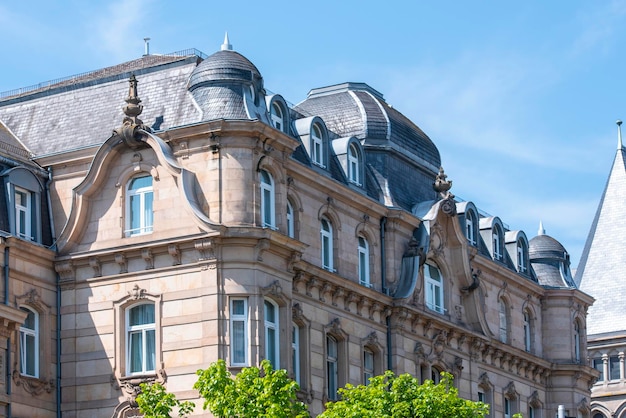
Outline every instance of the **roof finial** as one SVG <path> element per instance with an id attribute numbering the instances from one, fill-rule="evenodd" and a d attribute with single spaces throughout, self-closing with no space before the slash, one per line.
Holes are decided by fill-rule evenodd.
<path id="1" fill-rule="evenodd" d="M 623 148 L 622 138 L 621 131 L 621 127 L 622 121 L 618 119 L 616 122 L 616 123 L 618 127 L 618 150 L 624 149 Z"/>
<path id="2" fill-rule="evenodd" d="M 537 232 L 538 236 L 546 235 L 545 234 L 545 230 L 542 221 L 540 221 L 539 223 L 538 234 Z"/>
<path id="3" fill-rule="evenodd" d="M 223 44 L 221 46 L 221 50 L 231 50 L 233 49 L 232 46 L 229 41 L 228 33 L 226 31 Z"/>

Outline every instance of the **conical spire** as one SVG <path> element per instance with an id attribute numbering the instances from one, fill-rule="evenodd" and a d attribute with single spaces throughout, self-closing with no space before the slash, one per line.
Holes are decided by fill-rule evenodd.
<path id="1" fill-rule="evenodd" d="M 618 148 L 616 149 L 620 150 L 623 149 L 622 137 L 621 132 L 621 127 L 622 121 L 618 119 L 616 122 L 616 123 L 618 127 Z"/>
<path id="2" fill-rule="evenodd" d="M 231 43 L 230 45 L 228 34 L 226 31 L 223 44 L 221 46 L 221 50 L 233 50 L 232 45 Z"/>
<path id="3" fill-rule="evenodd" d="M 540 221 L 539 224 L 539 226 L 537 234 L 539 236 L 545 235 L 545 230 L 542 221 Z"/>

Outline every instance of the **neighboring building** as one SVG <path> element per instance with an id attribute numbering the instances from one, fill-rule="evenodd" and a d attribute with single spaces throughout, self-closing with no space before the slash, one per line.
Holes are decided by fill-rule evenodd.
<path id="1" fill-rule="evenodd" d="M 226 45 L 208 58 L 194 50 L 172 55 L 149 55 L 118 66 L 0 96 L 0 144 L 5 212 L 2 222 L 5 270 L 3 315 L 8 352 L 2 352 L 13 384 L 0 398 L 16 416 L 131 417 L 137 413 L 134 401 L 140 382 L 160 381 L 180 398 L 197 400 L 196 415 L 203 415 L 193 386 L 196 371 L 223 357 L 233 372 L 266 358 L 287 371 L 301 384 L 300 396 L 317 415 L 345 383 L 359 384 L 387 369 L 437 381 L 440 370 L 453 373 L 461 396 L 491 404 L 491 417 L 509 417 L 520 411 L 527 417 L 551 418 L 562 403 L 570 416 L 589 417 L 589 389 L 598 374 L 586 362 L 586 312 L 594 299 L 574 287 L 565 250 L 557 241 L 543 233 L 529 241 L 523 231 L 512 230 L 498 218 L 484 214 L 473 203 L 454 200 L 435 145 L 423 131 L 384 100 L 382 94 L 363 83 L 347 83 L 312 90 L 305 101 L 293 107 L 278 94 L 267 94 L 258 68 Z"/>
<path id="2" fill-rule="evenodd" d="M 618 121 L 618 144 L 615 159 L 590 230 L 576 275 L 576 279 L 582 289 L 595 298 L 594 306 L 589 309 L 587 341 L 589 349 L 588 355 L 591 365 L 599 371 L 600 375 L 592 390 L 592 418 L 626 418 L 626 375 L 624 363 L 624 356 L 626 352 L 626 327 L 621 321 L 626 313 L 622 300 L 626 293 L 626 254 L 624 250 L 624 237 L 626 237 L 626 206 L 624 202 L 626 187 L 626 151 L 623 146 L 621 135 L 621 121 Z"/>

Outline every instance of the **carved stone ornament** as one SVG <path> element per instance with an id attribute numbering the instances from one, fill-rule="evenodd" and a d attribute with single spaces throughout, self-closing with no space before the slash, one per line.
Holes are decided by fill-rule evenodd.
<path id="1" fill-rule="evenodd" d="M 132 377 L 117 377 L 114 373 L 111 377 L 111 383 L 115 390 L 116 389 L 121 390 L 126 400 L 131 407 L 137 407 L 136 398 L 141 391 L 140 386 L 141 383 L 152 383 L 157 382 L 164 385 L 167 380 L 167 375 L 164 369 L 159 369 L 155 375 Z"/>
<path id="2" fill-rule="evenodd" d="M 133 299 L 136 300 L 144 297 L 145 291 L 146 293 L 145 289 L 141 289 L 137 284 L 135 284 L 132 290 L 128 291 L 128 295 Z"/>
<path id="3" fill-rule="evenodd" d="M 13 365 L 15 369 L 12 374 L 12 379 L 16 386 L 20 386 L 24 388 L 25 391 L 33 396 L 37 396 L 41 394 L 45 391 L 47 393 L 51 393 L 54 388 L 54 380 L 52 379 L 46 380 L 37 378 L 29 377 L 21 375 L 17 369 L 18 366 L 17 363 Z"/>
<path id="4" fill-rule="evenodd" d="M 125 116 L 121 127 L 117 128 L 114 133 L 120 136 L 127 145 L 132 148 L 136 148 L 143 144 L 139 130 L 143 130 L 151 132 L 151 128 L 144 124 L 138 117 L 142 112 L 143 106 L 139 97 L 138 98 L 137 86 L 138 82 L 134 74 L 129 78 L 129 91 L 128 96 L 125 100 L 126 104 L 123 108 Z"/>

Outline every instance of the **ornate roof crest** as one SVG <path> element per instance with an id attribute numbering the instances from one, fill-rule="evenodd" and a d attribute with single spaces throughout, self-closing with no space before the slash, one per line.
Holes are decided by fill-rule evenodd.
<path id="1" fill-rule="evenodd" d="M 137 86 L 138 82 L 134 74 L 129 78 L 129 90 L 128 97 L 124 100 L 127 104 L 122 108 L 125 115 L 122 126 L 114 131 L 118 135 L 124 140 L 126 144 L 132 148 L 136 147 L 143 143 L 141 136 L 137 131 L 140 129 L 150 132 L 151 130 L 148 126 L 144 125 L 142 120 L 138 116 L 143 112 L 143 105 L 140 104 L 142 100 L 138 97 Z"/>

